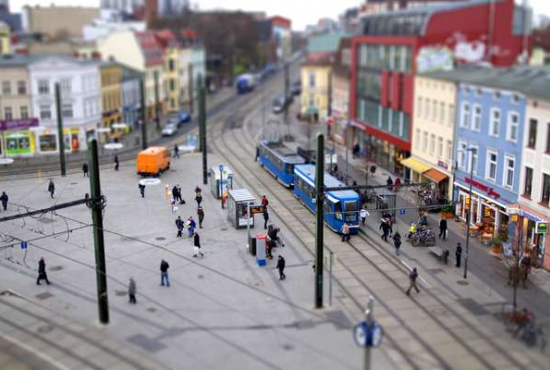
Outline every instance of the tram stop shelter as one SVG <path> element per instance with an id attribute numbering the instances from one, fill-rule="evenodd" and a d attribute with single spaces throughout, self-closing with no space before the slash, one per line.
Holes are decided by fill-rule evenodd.
<path id="1" fill-rule="evenodd" d="M 221 166 L 217 167 L 212 167 L 210 171 L 211 177 L 210 186 L 211 192 L 215 197 L 217 199 L 221 199 L 222 195 L 227 195 L 229 190 L 233 189 L 233 172 L 229 167 L 225 166 Z"/>
<path id="2" fill-rule="evenodd" d="M 246 228 L 248 223 L 252 227 L 254 227 L 254 217 L 248 217 L 250 210 L 254 203 L 255 197 L 246 189 L 235 189 L 233 190 L 229 190 L 228 205 L 228 218 L 236 229 Z"/>

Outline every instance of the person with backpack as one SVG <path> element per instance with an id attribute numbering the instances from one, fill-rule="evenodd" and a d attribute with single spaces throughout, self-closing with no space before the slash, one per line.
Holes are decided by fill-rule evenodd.
<path id="1" fill-rule="evenodd" d="M 418 293 L 420 293 L 420 291 L 417 286 L 416 281 L 418 277 L 418 273 L 416 268 L 415 266 L 409 275 L 409 280 L 410 282 L 409 287 L 406 292 L 407 295 L 410 295 L 410 292 L 413 287 L 417 292 Z"/>

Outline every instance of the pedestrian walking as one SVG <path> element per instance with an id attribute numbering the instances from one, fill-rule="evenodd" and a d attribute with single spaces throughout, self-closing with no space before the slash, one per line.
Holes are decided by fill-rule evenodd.
<path id="1" fill-rule="evenodd" d="M 286 279 L 286 275 L 284 273 L 285 266 L 286 264 L 285 260 L 283 256 L 279 255 L 277 264 L 276 268 L 277 268 L 279 272 L 280 280 L 282 280 Z"/>
<path id="2" fill-rule="evenodd" d="M 200 238 L 199 234 L 195 232 L 194 235 L 194 252 L 193 257 L 197 257 L 197 255 L 200 255 L 201 259 L 204 255 L 203 252 L 201 250 Z"/>
<path id="3" fill-rule="evenodd" d="M 36 283 L 37 285 L 41 285 L 40 282 L 41 280 L 45 280 L 48 285 L 50 285 L 50 283 L 47 276 L 46 270 L 46 266 L 45 262 L 44 257 L 41 257 L 38 264 L 38 277 Z"/>
<path id="4" fill-rule="evenodd" d="M 266 195 L 263 195 L 262 198 L 261 204 L 264 209 L 267 208 L 267 207 L 269 203 L 268 199 L 267 199 Z"/>
<path id="5" fill-rule="evenodd" d="M 172 195 L 174 199 L 175 202 L 179 202 L 180 196 L 178 187 L 175 184 L 172 189 Z"/>
<path id="6" fill-rule="evenodd" d="M 360 216 L 362 225 L 364 226 L 367 218 L 369 216 L 369 212 L 367 211 L 366 207 L 363 207 L 360 211 Z"/>
<path id="7" fill-rule="evenodd" d="M 447 231 L 447 221 L 445 218 L 441 218 L 439 222 L 439 228 L 440 232 L 439 234 L 439 238 L 444 240 L 446 239 Z"/>
<path id="8" fill-rule="evenodd" d="M 416 267 L 414 267 L 409 276 L 410 283 L 408 288 L 406 292 L 407 295 L 410 295 L 410 292 L 413 287 L 417 292 L 418 293 L 420 293 L 420 291 L 417 286 L 416 281 L 418 277 L 418 273 Z"/>
<path id="9" fill-rule="evenodd" d="M 183 201 L 182 194 L 181 186 L 179 184 L 175 187 L 177 187 L 178 194 L 179 204 L 182 205 L 186 203 L 184 199 Z"/>
<path id="10" fill-rule="evenodd" d="M 175 144 L 174 147 L 174 157 L 176 158 L 180 158 L 179 152 L 179 148 L 177 144 Z"/>
<path id="11" fill-rule="evenodd" d="M 9 198 L 7 194 L 3 190 L 1 197 L 0 195 L 0 200 L 3 208 L 5 212 L 7 210 L 8 202 Z"/>
<path id="12" fill-rule="evenodd" d="M 54 198 L 55 189 L 55 185 L 52 179 L 50 179 L 48 186 L 48 191 L 50 194 L 52 199 L 53 198 Z"/>
<path id="13" fill-rule="evenodd" d="M 371 165 L 370 170 L 371 175 L 372 177 L 375 173 L 377 168 L 375 165 Z"/>
<path id="14" fill-rule="evenodd" d="M 177 237 L 182 237 L 182 235 L 184 227 L 184 222 L 181 218 L 181 216 L 177 216 L 179 217 L 175 220 L 175 222 L 177 229 Z"/>
<path id="15" fill-rule="evenodd" d="M 381 237 L 384 241 L 386 241 L 391 229 L 391 227 L 389 223 L 386 219 L 382 219 L 381 225 L 380 225 L 379 229 L 383 231 L 383 233 Z"/>
<path id="16" fill-rule="evenodd" d="M 115 168 L 114 166 L 115 171 L 119 171 L 119 159 L 117 155 L 116 154 L 114 158 Z"/>
<path id="17" fill-rule="evenodd" d="M 350 240 L 350 227 L 345 221 L 341 228 L 342 236 L 342 242 L 345 242 Z"/>
<path id="18" fill-rule="evenodd" d="M 202 193 L 202 189 L 197 185 L 194 191 L 195 191 L 196 195 L 200 193 Z"/>
<path id="19" fill-rule="evenodd" d="M 142 199 L 143 198 L 145 197 L 145 185 L 141 184 L 138 184 L 138 185 Z"/>
<path id="20" fill-rule="evenodd" d="M 459 243 L 457 243 L 456 252 L 455 250 L 456 263 L 456 267 L 459 268 L 460 268 L 461 264 L 462 250 L 461 244 Z"/>
<path id="21" fill-rule="evenodd" d="M 82 168 L 84 178 L 85 177 L 89 177 L 89 167 L 87 163 L 85 163 L 87 162 L 83 163 Z"/>
<path id="22" fill-rule="evenodd" d="M 197 193 L 196 194 L 195 200 L 197 204 L 197 206 L 200 206 L 203 198 L 202 199 L 202 194 L 203 193 L 199 192 Z"/>
<path id="23" fill-rule="evenodd" d="M 171 212 L 172 214 L 176 212 L 178 208 L 177 209 L 175 198 L 172 196 L 170 199 Z"/>
<path id="24" fill-rule="evenodd" d="M 188 237 L 192 237 L 195 232 L 196 224 L 195 220 L 190 216 L 187 221 L 188 233 Z"/>
<path id="25" fill-rule="evenodd" d="M 203 228 L 202 224 L 204 219 L 204 210 L 202 206 L 200 206 L 197 208 L 197 212 L 199 224 L 199 228 Z"/>
<path id="26" fill-rule="evenodd" d="M 399 188 L 401 184 L 401 181 L 399 177 L 397 177 L 394 182 L 394 192 L 398 192 Z"/>
<path id="27" fill-rule="evenodd" d="M 129 301 L 130 304 L 135 304 L 137 303 L 136 298 L 136 292 L 137 290 L 135 280 L 131 277 L 129 281 L 128 289 Z"/>
<path id="28" fill-rule="evenodd" d="M 389 176 L 386 182 L 387 184 L 387 189 L 391 191 L 393 187 L 393 181 L 391 177 L 392 176 Z"/>
<path id="29" fill-rule="evenodd" d="M 169 265 L 165 260 L 161 260 L 160 268 L 161 274 L 161 286 L 165 286 L 170 287 L 170 284 L 168 274 Z"/>
<path id="30" fill-rule="evenodd" d="M 401 236 L 399 232 L 396 232 L 393 237 L 394 246 L 396 255 L 399 255 L 399 249 L 402 242 L 401 240 Z"/>
<path id="31" fill-rule="evenodd" d="M 264 229 L 267 229 L 267 225 L 269 220 L 269 214 L 267 208 L 263 208 L 264 227 Z"/>

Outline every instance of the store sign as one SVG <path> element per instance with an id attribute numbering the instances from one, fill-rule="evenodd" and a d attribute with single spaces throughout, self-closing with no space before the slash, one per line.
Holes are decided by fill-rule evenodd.
<path id="1" fill-rule="evenodd" d="M 502 196 L 500 194 L 495 192 L 492 188 L 485 185 L 476 181 L 466 177 L 465 180 L 466 183 L 469 184 L 471 183 L 473 187 L 481 190 L 487 193 L 487 195 L 496 199 L 498 199 Z"/>
<path id="2" fill-rule="evenodd" d="M 0 131 L 17 130 L 25 130 L 31 127 L 38 127 L 39 123 L 38 119 L 34 118 L 28 119 L 20 119 L 4 120 L 0 120 Z"/>
<path id="3" fill-rule="evenodd" d="M 448 170 L 448 165 L 447 163 L 442 161 L 438 161 L 438 166 L 445 169 L 446 170 Z"/>
<path id="4" fill-rule="evenodd" d="M 417 72 L 421 73 L 433 71 L 452 70 L 454 62 L 452 52 L 446 47 L 425 47 L 420 49 L 417 58 Z"/>
<path id="5" fill-rule="evenodd" d="M 536 222 L 535 233 L 538 234 L 547 234 L 548 226 L 548 222 L 541 221 L 537 221 L 539 222 Z"/>

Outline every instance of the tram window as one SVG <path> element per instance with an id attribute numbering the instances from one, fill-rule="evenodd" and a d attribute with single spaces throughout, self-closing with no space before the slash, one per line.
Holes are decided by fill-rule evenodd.
<path id="1" fill-rule="evenodd" d="M 353 201 L 348 201 L 344 203 L 345 211 L 345 218 L 346 222 L 356 222 L 357 220 L 357 202 Z"/>
<path id="2" fill-rule="evenodd" d="M 335 218 L 337 220 L 342 221 L 342 206 L 341 202 L 337 202 L 334 204 L 334 208 Z"/>
<path id="3" fill-rule="evenodd" d="M 332 213 L 331 204 L 328 200 L 325 199 L 324 202 L 324 212 L 326 215 L 330 215 Z"/>
<path id="4" fill-rule="evenodd" d="M 293 166 L 291 164 L 287 164 L 286 167 L 286 172 L 288 175 L 292 174 L 293 170 Z"/>

